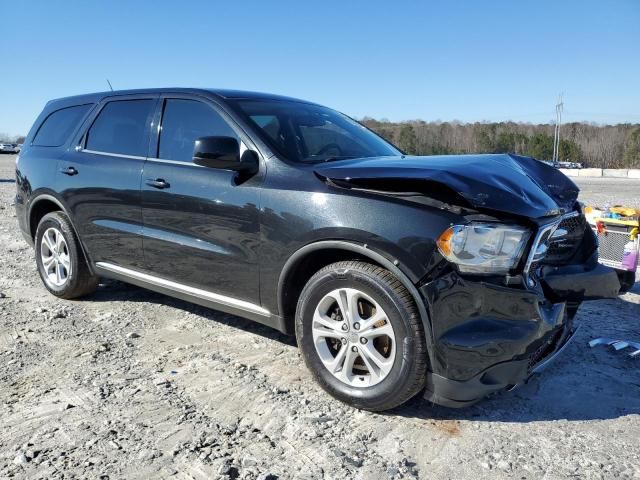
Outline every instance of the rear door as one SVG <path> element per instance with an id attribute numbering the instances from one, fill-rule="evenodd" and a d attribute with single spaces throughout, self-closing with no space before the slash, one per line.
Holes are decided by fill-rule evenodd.
<path id="1" fill-rule="evenodd" d="M 238 185 L 234 172 L 195 165 L 192 161 L 195 139 L 205 136 L 229 136 L 237 138 L 243 146 L 248 140 L 237 126 L 213 103 L 203 98 L 185 95 L 165 95 L 161 97 L 157 121 L 159 125 L 156 148 L 144 166 L 142 182 L 142 196 L 144 231 L 144 253 L 148 271 L 159 277 L 226 296 L 259 304 L 259 278 L 257 252 L 259 241 L 259 189 L 262 182 L 260 174 Z"/>
<path id="2" fill-rule="evenodd" d="M 137 95 L 110 98 L 102 102 L 79 136 L 76 148 L 69 151 L 58 161 L 58 188 L 74 220 L 75 225 L 92 261 L 143 268 L 141 195 L 140 190 L 141 174 L 149 146 L 150 126 L 159 95 Z"/>

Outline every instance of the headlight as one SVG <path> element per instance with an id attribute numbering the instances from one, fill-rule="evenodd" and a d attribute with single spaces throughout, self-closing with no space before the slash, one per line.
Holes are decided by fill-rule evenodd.
<path id="1" fill-rule="evenodd" d="M 443 256 L 457 265 L 460 271 L 471 273 L 491 273 L 498 274 L 507 273 L 516 266 L 529 238 L 529 231 L 523 227 L 484 223 L 472 223 L 467 225 L 454 225 L 443 232 L 437 240 L 438 247 Z"/>

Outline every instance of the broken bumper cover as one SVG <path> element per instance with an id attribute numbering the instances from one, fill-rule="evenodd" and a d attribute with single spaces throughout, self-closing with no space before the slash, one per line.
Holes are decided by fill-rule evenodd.
<path id="1" fill-rule="evenodd" d="M 604 265 L 597 263 L 594 268 L 586 271 L 582 265 L 560 267 L 554 272 L 546 276 L 543 281 L 555 297 L 564 301 L 577 302 L 599 299 L 616 298 L 620 291 L 620 283 L 617 272 L 613 269 Z"/>
<path id="2" fill-rule="evenodd" d="M 493 393 L 504 390 L 512 390 L 527 382 L 530 377 L 544 370 L 561 354 L 574 338 L 579 327 L 567 329 L 560 342 L 546 344 L 549 353 L 542 358 L 540 362 L 532 366 L 530 360 L 516 360 L 495 365 L 473 378 L 463 381 L 457 381 L 432 373 L 428 377 L 424 398 L 436 404 L 448 407 L 459 408 L 471 405 Z"/>
<path id="3" fill-rule="evenodd" d="M 515 387 L 527 381 L 530 376 L 541 371 L 563 351 L 573 338 L 577 329 L 572 319 L 579 303 L 584 300 L 599 298 L 616 298 L 620 285 L 614 270 L 598 265 L 590 269 L 567 267 L 557 268 L 553 275 L 541 280 L 535 289 L 512 288 L 451 273 L 422 287 L 421 291 L 430 307 L 433 333 L 432 371 L 428 374 L 425 398 L 437 404 L 450 407 L 463 407 L 474 403 L 491 393 Z"/>

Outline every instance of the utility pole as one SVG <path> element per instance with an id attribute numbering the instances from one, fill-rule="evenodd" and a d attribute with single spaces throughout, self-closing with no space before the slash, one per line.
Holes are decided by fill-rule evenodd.
<path id="1" fill-rule="evenodd" d="M 556 121 L 554 134 L 553 161 L 557 163 L 559 155 L 560 135 L 560 130 L 562 118 L 563 106 L 563 94 L 560 94 L 558 98 L 558 102 L 555 107 L 556 113 Z"/>

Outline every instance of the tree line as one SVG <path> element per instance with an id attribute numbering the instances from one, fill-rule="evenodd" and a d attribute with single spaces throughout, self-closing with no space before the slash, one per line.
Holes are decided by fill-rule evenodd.
<path id="1" fill-rule="evenodd" d="M 14 143 L 21 144 L 25 141 L 25 136 L 21 135 L 15 136 L 11 136 L 5 133 L 0 133 L 0 143 Z"/>
<path id="2" fill-rule="evenodd" d="M 469 153 L 512 153 L 529 156 L 542 160 L 552 160 L 554 125 L 507 122 L 491 123 L 427 122 L 418 120 L 401 122 L 392 122 L 385 120 L 378 120 L 366 117 L 360 122 L 396 145 L 408 154 L 427 155 Z M 558 157 L 560 161 L 578 162 L 587 167 L 610 168 L 640 168 L 640 124 L 599 125 L 581 122 L 575 122 L 561 125 L 561 139 Z"/>

